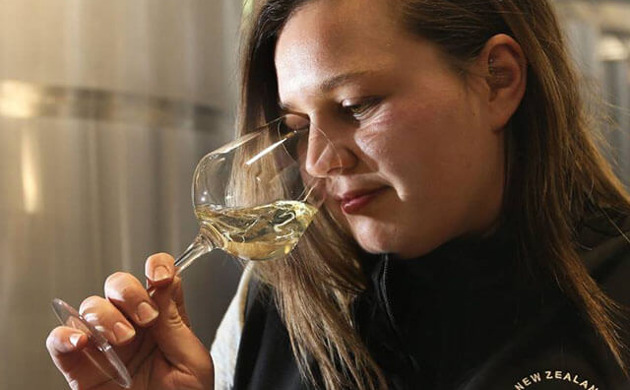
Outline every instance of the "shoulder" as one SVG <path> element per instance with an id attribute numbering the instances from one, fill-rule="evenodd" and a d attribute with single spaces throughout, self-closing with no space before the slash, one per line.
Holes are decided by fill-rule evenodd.
<path id="1" fill-rule="evenodd" d="M 558 389 L 577 390 L 617 390 L 630 389 L 630 378 L 619 368 L 615 360 L 598 336 L 567 300 L 545 305 L 539 316 L 518 333 L 504 348 L 487 362 L 461 390 L 495 389 L 534 390 L 554 390 Z M 618 216 L 611 221 L 603 218 L 590 220 L 582 228 L 580 234 L 580 254 L 587 268 L 602 290 L 620 306 L 624 314 L 618 320 L 619 329 L 626 345 L 630 345 L 630 241 L 630 217 Z"/>
<path id="2" fill-rule="evenodd" d="M 594 218 L 585 223 L 581 231 L 579 244 L 581 256 L 590 273 L 605 293 L 622 306 L 630 307 L 630 283 L 626 282 L 630 279 L 630 216 L 618 216 Z"/>
<path id="3" fill-rule="evenodd" d="M 462 390 L 492 390 L 496 389 L 533 390 L 561 389 L 572 390 L 586 389 L 591 390 L 621 390 L 630 388 L 630 383 L 610 353 L 602 344 L 598 337 L 569 306 L 560 306 L 551 307 L 512 340 L 500 351 L 487 361 Z"/>

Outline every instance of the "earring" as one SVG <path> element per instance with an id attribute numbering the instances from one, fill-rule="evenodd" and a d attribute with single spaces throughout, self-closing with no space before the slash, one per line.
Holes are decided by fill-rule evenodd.
<path id="1" fill-rule="evenodd" d="M 495 59 L 494 57 L 490 57 L 488 61 L 488 67 L 489 73 L 492 77 L 495 73 L 495 69 L 494 65 Z"/>

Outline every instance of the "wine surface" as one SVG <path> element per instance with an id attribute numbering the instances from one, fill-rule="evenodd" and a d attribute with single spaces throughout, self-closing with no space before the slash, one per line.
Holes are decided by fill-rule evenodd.
<path id="1" fill-rule="evenodd" d="M 196 207 L 195 212 L 201 224 L 201 232 L 209 238 L 222 249 L 231 254 L 247 260 L 269 260 L 286 255 L 293 249 L 304 232 L 309 225 L 317 211 L 316 207 L 297 201 L 277 201 L 270 204 L 248 208 L 219 208 L 205 205 Z"/>

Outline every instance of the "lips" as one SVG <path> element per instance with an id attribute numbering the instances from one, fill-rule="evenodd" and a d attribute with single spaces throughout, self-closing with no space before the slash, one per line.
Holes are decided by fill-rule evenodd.
<path id="1" fill-rule="evenodd" d="M 340 202 L 341 209 L 347 214 L 355 214 L 357 213 L 366 206 L 376 197 L 385 190 L 385 186 L 380 188 L 350 191 L 344 193 L 334 198 Z"/>

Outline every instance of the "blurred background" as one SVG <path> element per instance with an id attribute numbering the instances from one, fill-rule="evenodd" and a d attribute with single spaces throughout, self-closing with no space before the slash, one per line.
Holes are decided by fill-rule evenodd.
<path id="1" fill-rule="evenodd" d="M 239 24 L 248 7 L 239 0 L 108 0 L 2 0 L 0 8 L 0 389 L 63 389 L 67 387 L 45 352 L 45 337 L 56 324 L 49 301 L 57 296 L 77 306 L 85 296 L 102 293 L 103 280 L 114 271 L 126 270 L 142 278 L 145 257 L 159 251 L 179 254 L 198 231 L 189 196 L 192 173 L 198 158 L 232 137 L 237 89 L 237 53 Z M 590 89 L 600 93 L 607 102 L 603 114 L 609 118 L 606 135 L 611 148 L 606 152 L 624 183 L 630 187 L 630 5 L 625 1 L 594 1 L 556 0 L 574 56 Z M 220 318 L 234 292 L 241 269 L 226 255 L 212 254 L 197 263 L 185 278 L 186 299 L 195 331 L 209 347 Z"/>

